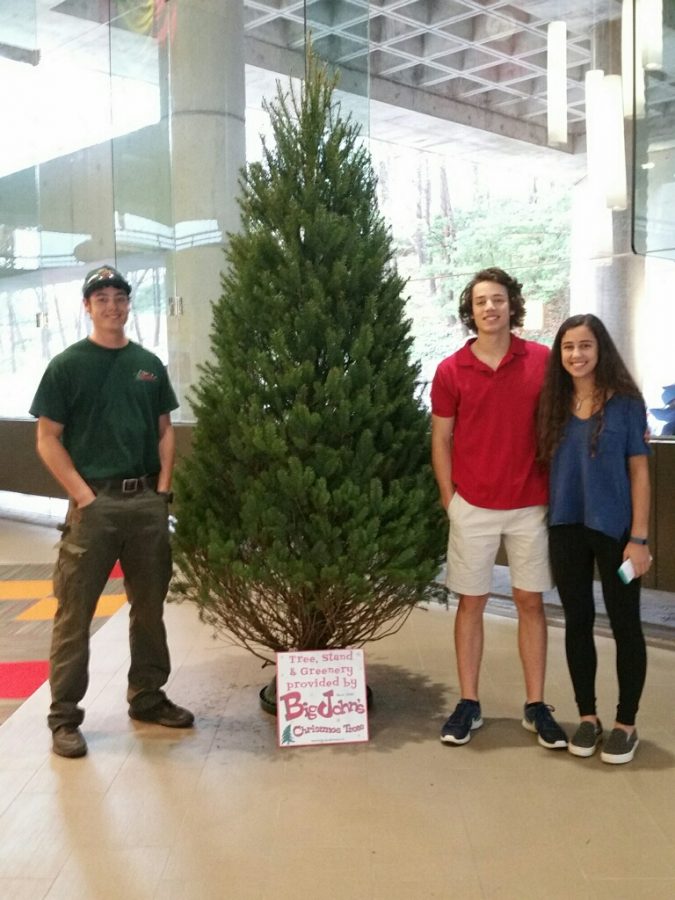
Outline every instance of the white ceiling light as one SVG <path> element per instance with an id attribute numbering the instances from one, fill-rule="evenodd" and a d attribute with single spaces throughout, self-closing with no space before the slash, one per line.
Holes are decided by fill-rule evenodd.
<path id="1" fill-rule="evenodd" d="M 585 84 L 587 159 L 587 169 L 590 188 L 596 198 L 610 209 L 619 210 L 625 209 L 627 204 L 626 164 L 621 75 L 605 75 L 601 69 L 586 71 Z"/>
<path id="2" fill-rule="evenodd" d="M 603 78 L 602 89 L 603 94 L 602 115 L 604 140 L 608 151 L 605 158 L 605 193 L 607 206 L 614 210 L 625 210 L 627 205 L 627 190 L 625 140 L 622 94 L 622 80 L 620 75 L 608 75 Z"/>
<path id="3" fill-rule="evenodd" d="M 604 71 L 600 69 L 592 69 L 585 73 L 586 144 L 587 158 L 587 170 L 590 186 L 593 193 L 600 197 L 604 192 L 603 157 L 602 108 L 603 99 L 602 90 L 602 85 L 604 78 Z"/>
<path id="4" fill-rule="evenodd" d="M 566 144 L 568 139 L 567 114 L 567 30 L 565 21 L 555 21 L 548 24 L 547 33 L 547 114 L 548 144 L 553 145 L 559 145 Z"/>
<path id="5" fill-rule="evenodd" d="M 652 70 L 660 70 L 663 65 L 663 9 L 662 0 L 637 0 L 637 17 L 642 53 L 642 63 L 645 69 Z"/>
<path id="6" fill-rule="evenodd" d="M 643 118 L 645 109 L 645 93 L 644 72 L 642 64 L 643 55 L 641 46 L 635 47 L 636 37 L 639 44 L 639 35 L 634 34 L 634 18 L 635 0 L 623 0 L 621 24 L 621 68 L 623 87 L 623 103 L 624 117 L 629 117 L 633 115 L 637 118 Z M 638 32 L 641 33 L 644 29 L 638 24 Z"/>

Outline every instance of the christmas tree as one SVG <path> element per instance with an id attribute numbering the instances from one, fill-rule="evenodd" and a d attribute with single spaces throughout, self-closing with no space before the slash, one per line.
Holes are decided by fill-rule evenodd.
<path id="1" fill-rule="evenodd" d="M 444 594 L 436 581 L 447 531 L 429 464 L 429 419 L 419 396 L 419 366 L 411 360 L 410 323 L 404 317 L 404 283 L 395 270 L 391 237 L 377 209 L 375 176 L 357 125 L 334 104 L 336 80 L 310 53 L 305 84 L 298 90 L 282 91 L 266 107 L 273 128 L 274 144 L 263 143 L 262 161 L 249 165 L 242 176 L 242 230 L 230 237 L 221 297 L 214 305 L 211 361 L 204 366 L 193 399 L 195 418 L 192 454 L 179 465 L 176 480 L 178 518 L 174 547 L 178 573 L 173 596 L 197 603 L 203 620 L 264 660 L 274 651 L 353 647 L 397 631 L 417 602 Z"/>

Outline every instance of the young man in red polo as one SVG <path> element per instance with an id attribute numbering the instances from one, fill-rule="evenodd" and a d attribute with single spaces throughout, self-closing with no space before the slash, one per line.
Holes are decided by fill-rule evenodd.
<path id="1" fill-rule="evenodd" d="M 547 637 L 542 591 L 552 588 L 547 546 L 547 476 L 536 460 L 536 411 L 549 351 L 545 346 L 519 338 L 511 330 L 523 324 L 525 306 L 519 282 L 499 268 L 488 268 L 476 274 L 460 296 L 459 314 L 463 322 L 477 336 L 439 364 L 432 385 L 432 461 L 442 503 L 450 522 L 447 561 L 447 586 L 460 597 L 455 622 L 455 645 L 461 698 L 441 730 L 442 742 L 463 745 L 483 723 L 478 690 L 484 637 L 483 616 L 489 594 L 496 555 L 503 537 L 508 558 L 514 602 L 518 613 L 518 646 L 524 674 L 526 697 L 522 725 L 537 734 L 540 745 L 558 750 L 567 747 L 567 738 L 543 700 Z"/>

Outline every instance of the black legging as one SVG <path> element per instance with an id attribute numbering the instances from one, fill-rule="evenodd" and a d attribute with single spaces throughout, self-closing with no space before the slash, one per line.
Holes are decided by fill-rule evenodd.
<path id="1" fill-rule="evenodd" d="M 636 579 L 625 586 L 616 573 L 623 560 L 624 541 L 617 541 L 604 534 L 581 525 L 558 525 L 550 528 L 549 539 L 551 566 L 564 611 L 566 624 L 565 643 L 567 660 L 580 716 L 596 715 L 595 680 L 597 665 L 597 657 L 593 634 L 595 611 L 593 592 L 594 561 L 599 571 L 605 604 L 616 644 L 616 663 L 619 691 L 616 721 L 626 725 L 634 725 L 646 674 L 646 649 L 640 616 L 640 580 Z"/>

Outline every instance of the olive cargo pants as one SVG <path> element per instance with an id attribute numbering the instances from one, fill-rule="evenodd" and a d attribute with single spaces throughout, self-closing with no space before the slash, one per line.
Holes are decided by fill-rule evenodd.
<path id="1" fill-rule="evenodd" d="M 170 675 L 170 661 L 163 616 L 163 607 L 172 571 L 167 500 L 150 489 L 129 495 L 102 491 L 92 503 L 82 509 L 70 505 L 65 523 L 54 574 L 54 593 L 58 602 L 53 628 L 50 659 L 50 681 L 52 700 L 48 722 L 52 731 L 63 725 L 81 725 L 85 713 L 78 705 L 86 693 L 88 682 L 90 627 L 98 600 L 115 563 L 119 558 L 124 574 L 124 585 L 130 607 L 129 622 L 130 659 L 127 700 L 135 710 L 151 708 L 164 698 L 162 688 Z"/>

